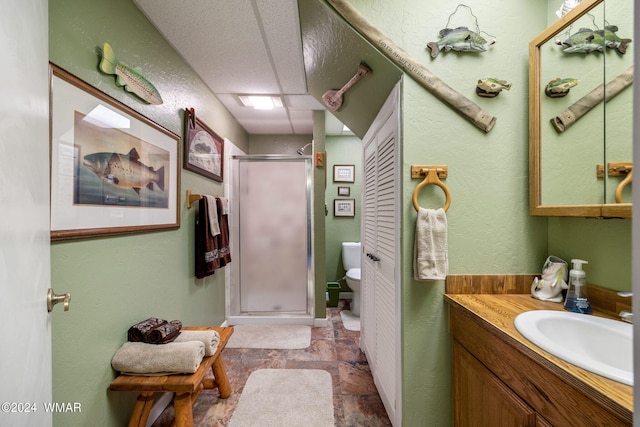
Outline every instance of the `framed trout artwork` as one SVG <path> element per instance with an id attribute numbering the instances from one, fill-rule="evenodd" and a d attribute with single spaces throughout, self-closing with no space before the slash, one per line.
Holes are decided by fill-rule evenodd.
<path id="1" fill-rule="evenodd" d="M 179 159 L 180 137 L 57 66 L 51 64 L 50 107 L 51 241 L 174 229 L 179 228 L 179 194 L 180 176 Z"/>
<path id="2" fill-rule="evenodd" d="M 223 182 L 223 157 L 224 143 L 223 139 L 214 132 L 206 125 L 196 117 L 194 109 L 185 109 L 185 139 L 183 155 L 183 166 L 184 168 L 219 182 Z"/>

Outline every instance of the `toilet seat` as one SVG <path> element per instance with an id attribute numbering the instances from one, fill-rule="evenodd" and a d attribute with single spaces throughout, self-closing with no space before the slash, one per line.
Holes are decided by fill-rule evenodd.
<path id="1" fill-rule="evenodd" d="M 360 281 L 361 277 L 361 268 L 350 268 L 346 273 L 347 280 L 348 279 Z"/>

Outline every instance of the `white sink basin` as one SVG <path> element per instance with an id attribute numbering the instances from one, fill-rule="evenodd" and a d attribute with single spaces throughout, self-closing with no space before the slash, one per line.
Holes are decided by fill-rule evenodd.
<path id="1" fill-rule="evenodd" d="M 633 385 L 633 326 L 627 323 L 610 319 L 564 311 L 542 310 L 535 310 L 523 313 L 517 316 L 514 321 L 516 329 L 526 338 L 537 346 L 559 358 L 591 372 L 628 385 Z"/>

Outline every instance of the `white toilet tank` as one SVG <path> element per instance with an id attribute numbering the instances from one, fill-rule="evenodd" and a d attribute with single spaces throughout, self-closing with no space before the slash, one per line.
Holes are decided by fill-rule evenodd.
<path id="1" fill-rule="evenodd" d="M 342 255 L 343 267 L 345 271 L 347 271 L 353 268 L 361 268 L 361 242 L 342 242 Z"/>

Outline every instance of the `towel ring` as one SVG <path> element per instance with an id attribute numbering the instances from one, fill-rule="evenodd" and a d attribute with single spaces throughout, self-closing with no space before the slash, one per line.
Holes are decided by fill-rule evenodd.
<path id="1" fill-rule="evenodd" d="M 615 199 L 616 203 L 623 203 L 622 197 L 622 193 L 625 186 L 632 182 L 632 170 L 630 170 L 627 174 L 626 176 L 620 183 L 617 187 L 615 193 Z"/>
<path id="2" fill-rule="evenodd" d="M 447 186 L 438 179 L 437 169 L 422 169 L 427 172 L 424 180 L 419 184 L 418 184 L 414 190 L 412 198 L 414 209 L 419 212 L 418 195 L 422 188 L 430 184 L 433 184 L 441 188 L 444 192 L 446 197 L 446 202 L 442 209 L 446 212 L 450 206 L 451 202 L 451 195 L 449 190 Z"/>

